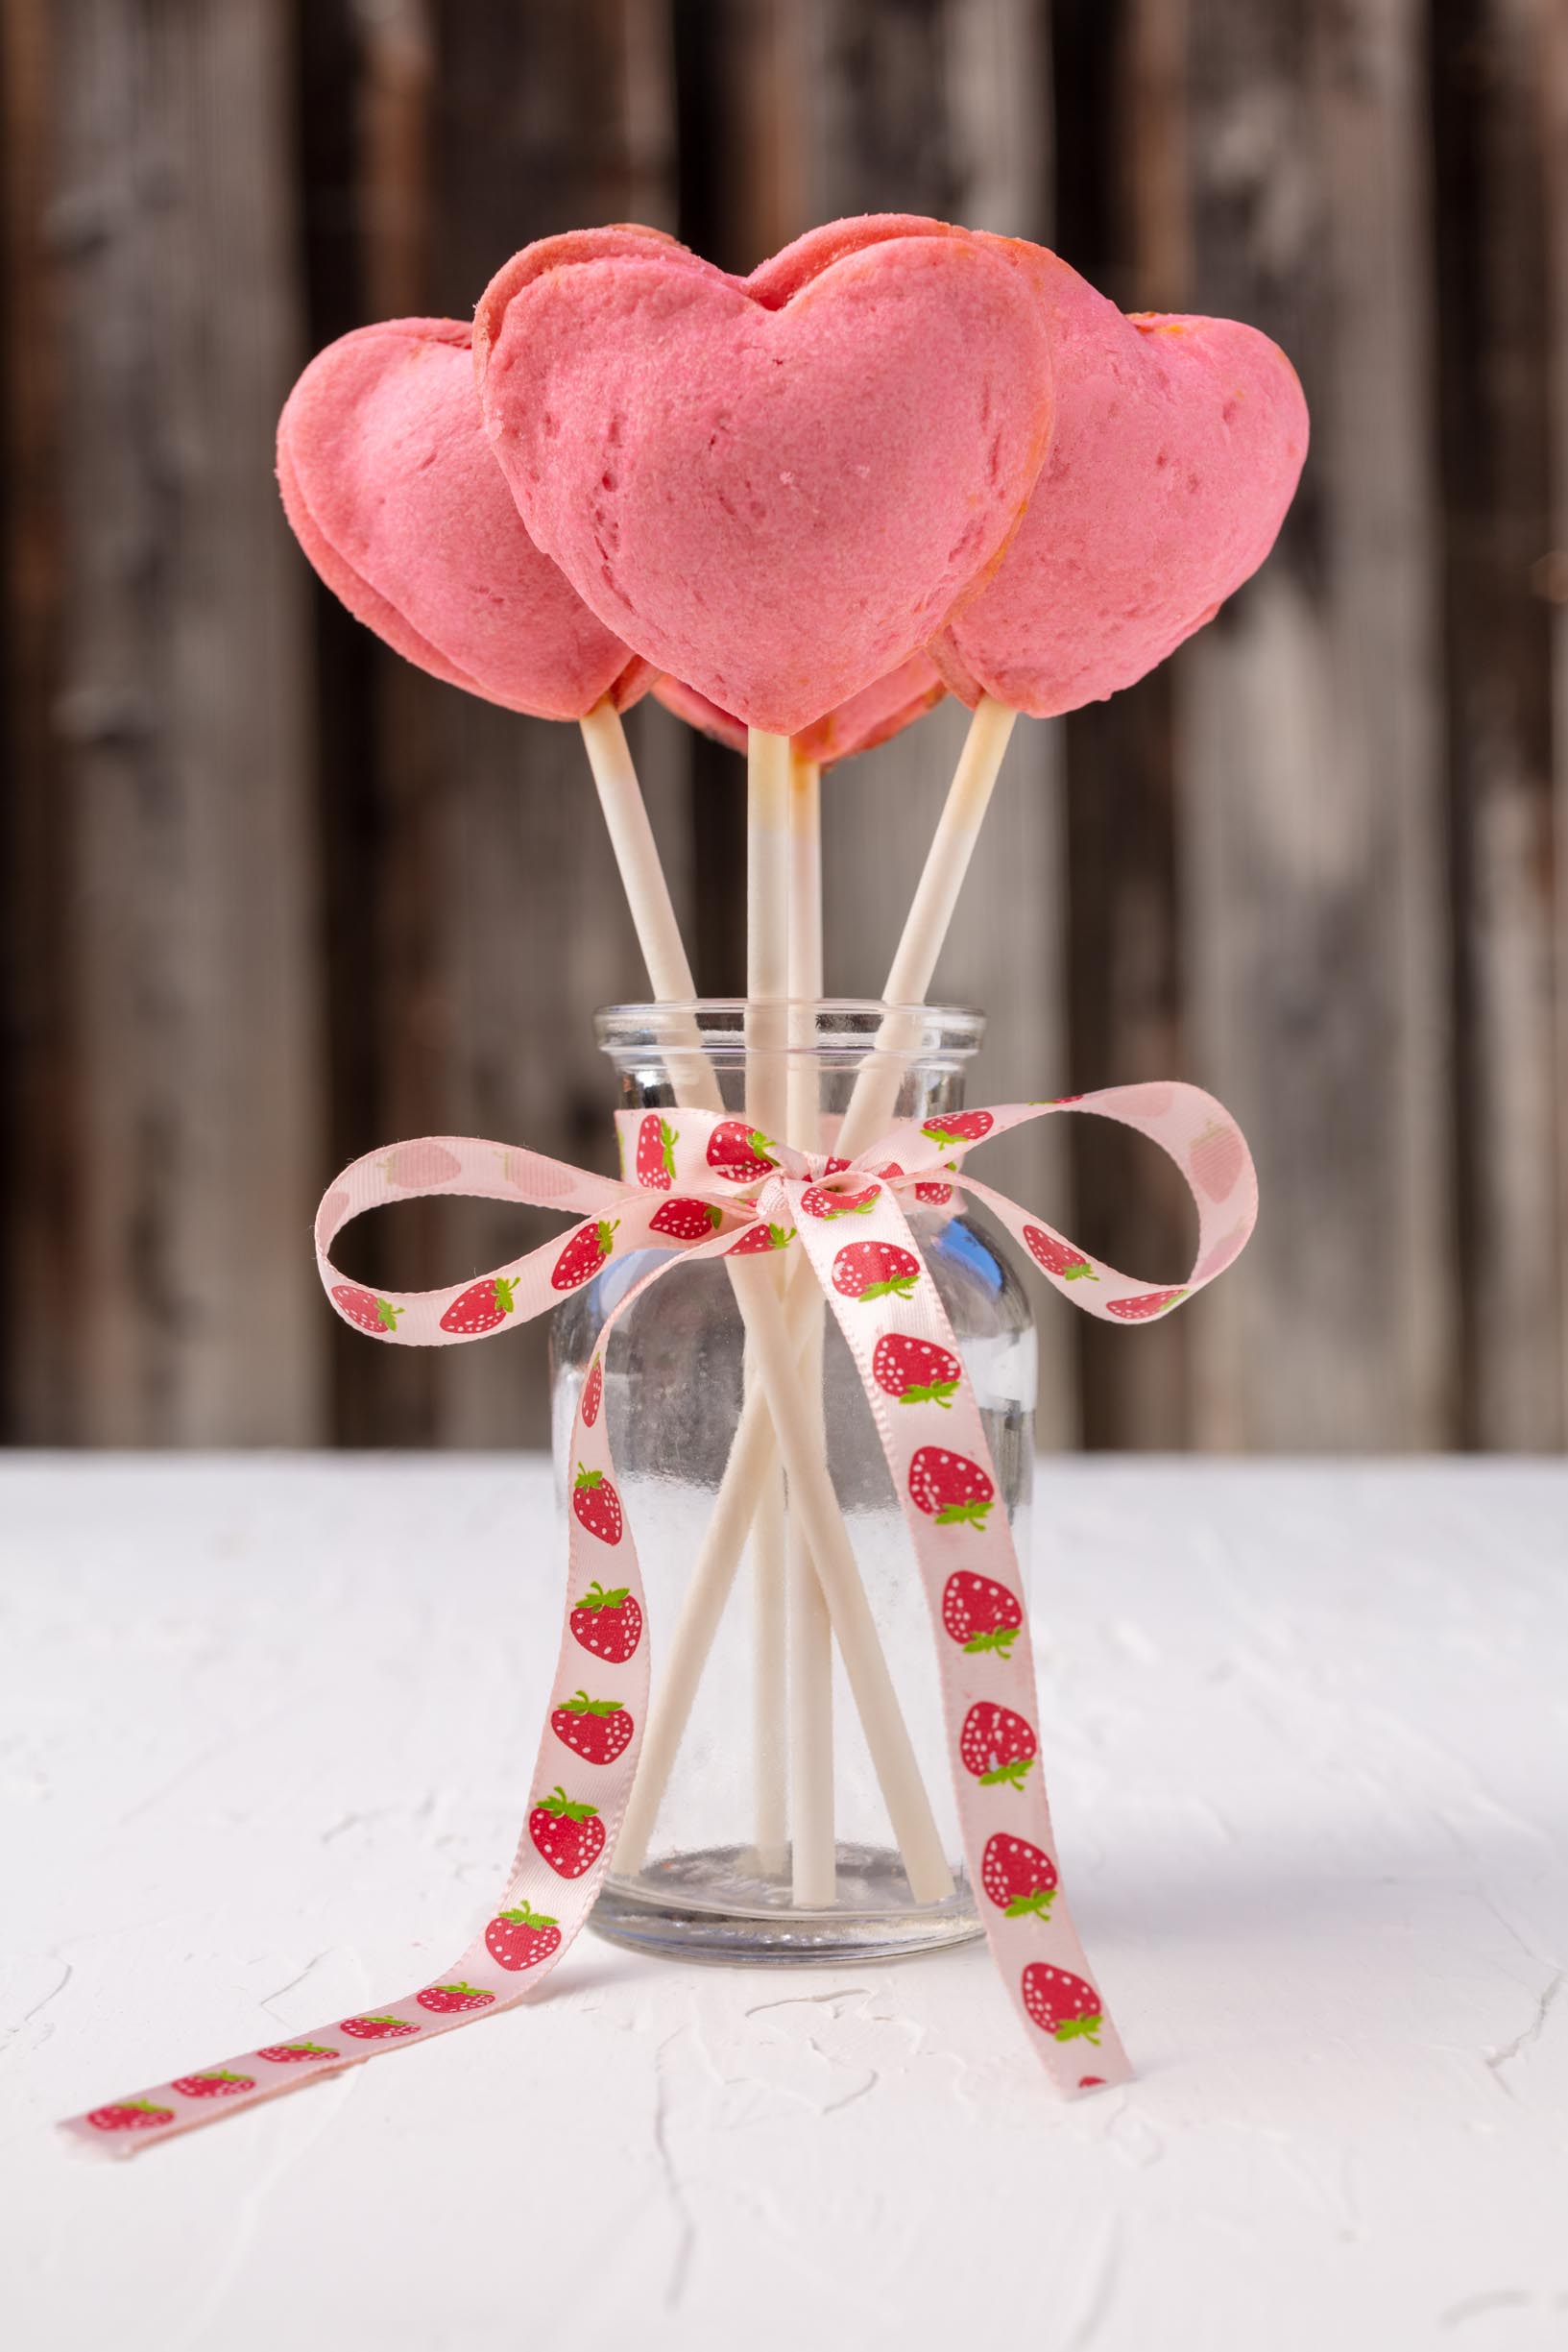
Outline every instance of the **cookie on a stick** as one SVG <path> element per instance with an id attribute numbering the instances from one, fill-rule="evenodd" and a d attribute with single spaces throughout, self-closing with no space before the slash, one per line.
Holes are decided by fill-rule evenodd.
<path id="1" fill-rule="evenodd" d="M 653 673 L 585 604 L 528 536 L 487 440 L 473 386 L 470 327 L 453 320 L 407 319 L 359 328 L 328 346 L 306 367 L 282 410 L 277 434 L 277 474 L 288 520 L 316 570 L 344 604 L 402 656 L 446 683 L 518 712 L 560 720 L 580 719 L 607 697 L 621 709 L 646 690 Z"/>
<path id="2" fill-rule="evenodd" d="M 681 249 L 592 250 L 591 241 L 550 240 L 513 258 L 482 296 L 475 320 L 475 365 L 488 429 L 528 530 L 604 623 L 648 660 L 753 730 L 794 737 L 918 653 L 999 556 L 1020 519 L 1046 452 L 1052 420 L 1049 329 L 1034 265 L 999 241 L 890 237 L 827 265 L 777 304 Z"/>

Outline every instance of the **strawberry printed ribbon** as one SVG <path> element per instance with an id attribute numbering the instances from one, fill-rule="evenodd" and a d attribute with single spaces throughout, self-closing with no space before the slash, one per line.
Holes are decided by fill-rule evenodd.
<path id="1" fill-rule="evenodd" d="M 1052 1286 L 1092 1316 L 1129 1325 L 1170 1312 L 1221 1273 L 1244 1248 L 1257 1215 L 1254 1165 L 1237 1125 L 1213 1098 L 1192 1086 L 1163 1083 L 897 1124 L 854 1162 L 800 1153 L 717 1114 L 682 1109 L 679 1128 L 634 1111 L 616 1115 L 627 1178 L 610 1179 L 528 1152 L 470 1138 L 424 1138 L 357 1159 L 325 1195 L 314 1226 L 320 1275 L 339 1314 L 382 1346 L 458 1346 L 534 1320 L 591 1278 L 611 1257 L 650 1246 L 663 1253 L 604 1321 L 573 1424 L 566 1623 L 522 1837 L 499 1902 L 472 1942 L 438 1979 L 399 2000 L 92 2109 L 61 2128 L 103 2151 L 125 2155 L 372 2057 L 512 2006 L 543 1984 L 583 1928 L 610 1864 L 639 1756 L 649 1687 L 646 1609 L 633 1535 L 616 1485 L 603 1404 L 603 1364 L 615 1328 L 644 1295 L 684 1262 L 800 1248 L 847 1338 L 899 1495 L 929 1607 L 966 1864 L 994 1957 L 1027 2040 L 1066 2095 L 1126 2079 L 1129 2064 L 1067 1909 L 1041 1764 L 1037 1691 L 1023 1583 L 976 1399 L 943 1305 L 902 1204 L 954 1186 L 985 1204 Z M 1130 1280 L 967 1174 L 969 1151 L 1029 1121 L 1055 1115 L 1105 1116 L 1141 1132 L 1173 1158 L 1192 1189 L 1200 1224 L 1194 1266 L 1185 1283 L 1159 1289 Z M 393 1200 L 443 1193 L 575 1211 L 575 1228 L 477 1281 L 425 1293 L 381 1295 L 341 1276 L 327 1252 L 350 1219 Z"/>

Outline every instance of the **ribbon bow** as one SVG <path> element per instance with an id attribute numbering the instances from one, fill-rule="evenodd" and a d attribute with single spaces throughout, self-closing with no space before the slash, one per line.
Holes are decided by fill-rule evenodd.
<path id="1" fill-rule="evenodd" d="M 535 1768 L 532 1805 L 505 1892 L 487 1925 L 443 1979 L 407 1998 L 74 2118 L 64 2128 L 125 2152 L 377 2053 L 518 2001 L 553 1970 L 586 1922 L 610 1861 L 639 1759 L 649 1685 L 645 1604 L 602 1410 L 604 1351 L 618 1321 L 681 1262 L 799 1249 L 847 1338 L 899 1495 L 930 1608 L 964 1852 L 994 1958 L 1035 2048 L 1059 2089 L 1070 2094 L 1127 2077 L 1128 2065 L 1065 1903 L 1040 1761 L 1036 1690 L 1024 1588 L 977 1401 L 938 1292 L 904 1214 L 905 1197 L 945 1205 L 958 1190 L 985 1203 L 1053 1286 L 1090 1314 L 1130 1325 L 1166 1313 L 1206 1285 L 1238 1256 L 1256 1222 L 1256 1173 L 1240 1128 L 1214 1098 L 1185 1083 L 1156 1083 L 898 1123 L 853 1162 L 799 1152 L 757 1133 L 745 1120 L 694 1110 L 616 1114 L 626 1176 L 613 1180 L 531 1152 L 469 1138 L 421 1138 L 352 1162 L 324 1197 L 314 1224 L 319 1273 L 340 1315 L 385 1345 L 457 1346 L 534 1319 L 634 1249 L 669 1251 L 620 1298 L 601 1328 L 575 1415 L 567 1611 L 552 1704 Z M 968 1151 L 1030 1120 L 1064 1113 L 1107 1116 L 1149 1137 L 1178 1164 L 1194 1194 L 1200 1223 L 1194 1268 L 1183 1285 L 1158 1289 L 1130 1280 L 967 1174 Z M 469 1284 L 418 1294 L 379 1293 L 343 1277 L 327 1254 L 341 1227 L 372 1206 L 445 1193 L 574 1210 L 581 1220 L 569 1233 Z"/>

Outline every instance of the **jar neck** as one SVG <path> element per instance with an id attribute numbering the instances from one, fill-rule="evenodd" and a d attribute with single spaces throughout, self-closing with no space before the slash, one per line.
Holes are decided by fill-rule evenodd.
<path id="1" fill-rule="evenodd" d="M 848 1108 L 857 1082 L 873 1072 L 890 1117 L 926 1117 L 962 1107 L 968 1067 L 980 1043 L 984 1018 L 976 1012 L 953 1007 L 891 1007 L 873 1002 L 837 1000 L 796 1002 L 760 1026 L 742 999 L 700 1000 L 684 1006 L 635 1005 L 614 1006 L 595 1015 L 595 1038 L 618 1075 L 622 1109 L 662 1108 L 676 1101 L 676 1071 L 690 1064 L 693 1022 L 726 1110 L 745 1114 L 749 1088 L 764 1066 L 773 1085 L 785 1087 L 798 1119 L 813 1104 L 820 1118 L 835 1124 Z M 806 1149 L 817 1148 L 819 1137 L 790 1133 L 786 1139 Z"/>

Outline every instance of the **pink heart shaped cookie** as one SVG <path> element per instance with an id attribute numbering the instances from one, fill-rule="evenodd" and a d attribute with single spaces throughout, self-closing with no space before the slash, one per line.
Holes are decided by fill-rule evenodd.
<path id="1" fill-rule="evenodd" d="M 555 566 L 529 540 L 484 432 L 473 382 L 470 329 L 451 321 L 413 319 L 361 328 L 333 343 L 306 367 L 282 411 L 277 439 L 278 478 L 288 519 L 315 569 L 347 607 L 403 656 L 446 682 L 517 711 L 558 719 L 580 718 L 608 693 L 622 708 L 648 687 L 649 668 L 586 607 Z"/>
<path id="2" fill-rule="evenodd" d="M 932 708 L 947 692 L 942 679 L 926 654 L 915 654 L 886 677 L 865 688 L 793 738 L 798 756 L 827 767 L 885 741 Z M 744 754 L 749 734 L 744 723 L 677 679 L 663 675 L 654 688 L 655 697 L 689 724 Z"/>
<path id="3" fill-rule="evenodd" d="M 1057 257 L 1036 248 L 1051 320 L 1056 395 L 1054 440 L 1022 524 L 993 577 L 953 616 L 929 651 L 952 690 L 973 705 L 982 692 L 1041 717 L 1107 696 L 1145 674 L 1205 622 L 1267 555 L 1294 491 L 1307 448 L 1308 419 L 1300 385 L 1286 356 L 1259 331 L 1227 319 L 1124 316 Z M 892 214 L 816 230 L 762 266 L 750 282 L 762 301 L 785 301 L 852 248 L 926 233 L 945 241 L 954 233 L 947 225 Z"/>
<path id="4" fill-rule="evenodd" d="M 1038 473 L 1052 421 L 1049 331 L 1034 274 L 1000 246 L 960 235 L 889 240 L 831 264 L 777 306 L 678 248 L 537 259 L 531 248 L 502 271 L 479 303 L 474 350 L 487 425 L 527 527 L 601 619 L 646 658 L 748 725 L 792 736 L 895 669 L 937 632 L 953 607 L 1000 555 Z"/>

